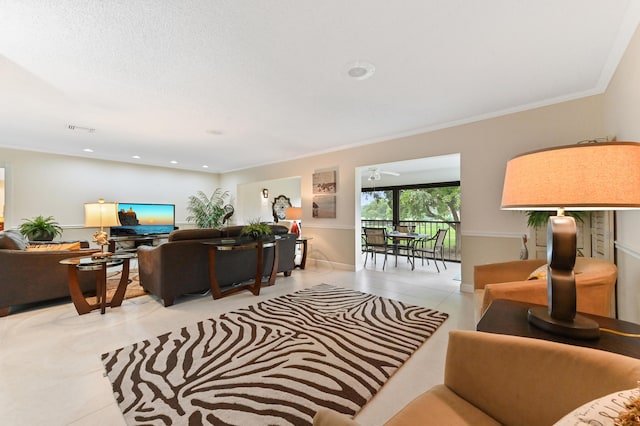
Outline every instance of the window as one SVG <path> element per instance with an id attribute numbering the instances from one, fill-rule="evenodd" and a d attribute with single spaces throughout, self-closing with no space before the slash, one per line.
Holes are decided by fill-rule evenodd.
<path id="1" fill-rule="evenodd" d="M 393 191 L 386 191 L 374 190 L 372 191 L 363 191 L 361 194 L 361 220 L 376 220 L 393 221 Z"/>
<path id="2" fill-rule="evenodd" d="M 461 241 L 460 236 L 460 181 L 442 183 L 411 185 L 391 187 L 379 187 L 375 189 L 363 189 L 361 193 L 361 226 L 384 227 L 391 231 L 399 225 L 412 226 L 418 234 L 435 235 L 438 229 L 443 228 L 448 230 L 445 245 L 445 257 L 449 260 L 460 260 Z"/>

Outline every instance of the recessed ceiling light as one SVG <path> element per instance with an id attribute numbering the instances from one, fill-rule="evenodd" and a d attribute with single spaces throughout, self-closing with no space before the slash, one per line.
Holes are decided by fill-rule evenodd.
<path id="1" fill-rule="evenodd" d="M 85 152 L 90 153 L 94 152 L 94 150 L 89 148 L 86 148 L 82 150 Z"/>
<path id="2" fill-rule="evenodd" d="M 208 165 L 202 165 L 202 168 L 206 168 L 205 169 L 209 167 Z"/>
<path id="3" fill-rule="evenodd" d="M 170 163 L 173 164 L 177 164 L 179 163 L 175 160 L 171 160 Z"/>
<path id="4" fill-rule="evenodd" d="M 207 133 L 215 136 L 219 136 L 224 134 L 225 133 L 221 130 L 217 129 L 211 129 L 213 130 L 208 130 L 206 131 Z"/>
<path id="5" fill-rule="evenodd" d="M 354 79 L 359 80 L 364 80 L 370 78 L 375 72 L 375 66 L 369 62 L 357 61 L 351 63 L 347 65 L 346 70 L 348 76 Z"/>
<path id="6" fill-rule="evenodd" d="M 142 158 L 138 155 L 133 155 L 132 158 L 135 159 L 139 159 Z"/>

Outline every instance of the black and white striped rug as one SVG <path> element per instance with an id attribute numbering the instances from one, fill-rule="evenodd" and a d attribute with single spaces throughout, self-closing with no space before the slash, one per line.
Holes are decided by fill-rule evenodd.
<path id="1" fill-rule="evenodd" d="M 163 425 L 310 425 L 318 408 L 325 407 L 353 416 L 380 388 L 384 383 L 435 331 L 447 318 L 448 314 L 367 294 L 324 284 L 272 299 L 101 355 L 117 401 L 128 424 Z"/>

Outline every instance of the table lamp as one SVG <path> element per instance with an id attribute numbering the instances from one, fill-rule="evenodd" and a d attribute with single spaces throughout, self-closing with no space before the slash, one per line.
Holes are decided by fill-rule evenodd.
<path id="1" fill-rule="evenodd" d="M 118 204 L 111 202 L 105 202 L 104 199 L 99 199 L 97 203 L 85 203 L 85 227 L 98 227 L 101 229 L 93 234 L 93 239 L 97 244 L 101 246 L 101 253 L 94 254 L 93 257 L 106 257 L 112 254 L 103 248 L 109 244 L 108 236 L 106 232 L 104 232 L 104 227 L 115 226 L 119 226 L 120 224 L 118 213 Z"/>
<path id="2" fill-rule="evenodd" d="M 293 222 L 291 228 L 291 233 L 295 233 L 299 239 L 301 235 L 301 227 L 297 223 L 298 220 L 301 220 L 302 216 L 302 211 L 301 207 L 288 207 L 285 214 L 287 220 L 292 220 Z"/>
<path id="3" fill-rule="evenodd" d="M 501 205 L 501 209 L 557 211 L 557 215 L 549 218 L 547 232 L 547 275 L 548 307 L 528 309 L 528 319 L 531 324 L 551 333 L 575 338 L 590 339 L 599 337 L 599 325 L 594 321 L 576 313 L 576 290 L 574 268 L 576 256 L 576 225 L 573 217 L 564 215 L 565 210 L 584 211 L 631 209 L 640 208 L 640 142 L 605 142 L 601 143 L 588 143 L 559 147 L 527 153 L 513 158 L 507 163 Z"/>

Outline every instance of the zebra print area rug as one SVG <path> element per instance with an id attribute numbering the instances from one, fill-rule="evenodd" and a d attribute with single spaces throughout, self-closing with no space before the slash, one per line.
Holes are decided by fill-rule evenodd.
<path id="1" fill-rule="evenodd" d="M 316 412 L 322 406 L 353 416 L 378 391 L 383 384 L 447 318 L 447 314 L 359 292 L 324 284 L 272 299 L 101 355 L 117 401 L 128 424 L 163 425 L 211 424 L 218 425 L 310 425 Z"/>

